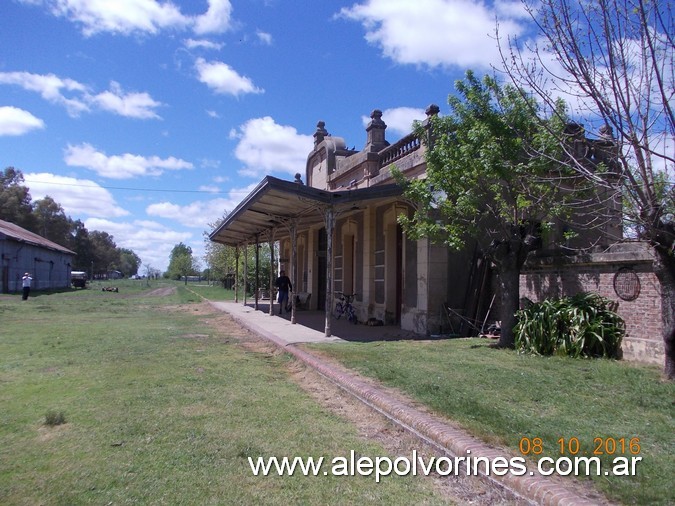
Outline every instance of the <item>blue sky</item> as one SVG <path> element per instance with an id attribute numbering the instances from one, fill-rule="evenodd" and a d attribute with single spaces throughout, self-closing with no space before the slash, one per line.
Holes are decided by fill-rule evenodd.
<path id="1" fill-rule="evenodd" d="M 50 194 L 73 219 L 81 219 L 89 230 L 101 230 L 112 234 L 118 246 L 133 249 L 147 266 L 165 271 L 172 247 L 181 242 L 190 246 L 197 257 L 203 256 L 205 230 L 227 211 L 231 211 L 266 174 L 287 179 L 304 170 L 317 122 L 323 119 L 330 134 L 344 138 L 348 147 L 362 148 L 366 139 L 364 128 L 372 109 L 382 109 L 390 143 L 409 133 L 413 119 L 424 119 L 424 109 L 433 102 L 446 111 L 447 96 L 468 68 L 484 74 L 500 61 L 493 33 L 497 16 L 502 34 L 523 35 L 528 27 L 519 2 L 479 2 L 459 0 L 367 0 L 359 2 L 326 1 L 236 0 L 3 0 L 0 9 L 0 166 L 21 169 L 34 201 Z"/>

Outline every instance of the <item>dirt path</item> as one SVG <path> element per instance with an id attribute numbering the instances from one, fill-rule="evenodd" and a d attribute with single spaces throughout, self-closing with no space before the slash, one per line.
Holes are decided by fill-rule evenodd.
<path id="1" fill-rule="evenodd" d="M 171 286 L 169 287 L 163 287 L 155 289 L 146 294 L 148 296 L 152 296 L 161 297 L 173 295 L 176 291 L 176 287 L 175 286 Z"/>
<path id="2" fill-rule="evenodd" d="M 362 437 L 376 441 L 394 458 L 398 456 L 410 457 L 414 449 L 420 457 L 427 459 L 431 456 L 442 456 L 438 452 L 401 428 L 393 424 L 383 416 L 350 395 L 306 365 L 298 361 L 290 361 L 288 367 L 289 377 L 323 407 L 356 427 Z M 520 505 L 529 503 L 494 485 L 479 477 L 455 476 L 444 477 L 431 476 L 418 478 L 430 480 L 440 495 L 450 503 L 485 505 Z M 241 326 L 228 314 L 219 312 L 208 303 L 203 303 L 198 305 L 180 306 L 172 308 L 187 311 L 194 315 L 209 316 L 204 320 L 219 338 L 235 338 L 240 345 L 250 351 L 267 355 L 276 355 L 283 353 L 276 346 Z"/>

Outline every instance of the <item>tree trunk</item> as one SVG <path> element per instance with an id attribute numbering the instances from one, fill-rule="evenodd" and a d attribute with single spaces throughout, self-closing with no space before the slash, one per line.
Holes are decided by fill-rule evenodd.
<path id="1" fill-rule="evenodd" d="M 510 249 L 500 261 L 498 274 L 501 294 L 501 306 L 500 311 L 501 325 L 500 338 L 498 342 L 498 347 L 513 348 L 515 344 L 514 329 L 516 322 L 515 312 L 519 309 L 519 287 L 520 269 L 523 263 L 519 261 L 519 254 L 518 250 Z"/>
<path id="2" fill-rule="evenodd" d="M 521 270 L 530 251 L 536 249 L 538 242 L 536 237 L 527 233 L 522 226 L 513 225 L 510 239 L 492 242 L 487 254 L 497 266 L 501 295 L 500 317 L 501 321 L 500 338 L 496 346 L 506 348 L 513 348 L 515 344 L 514 329 L 516 322 L 515 314 L 519 308 L 520 300 L 520 291 L 519 286 Z"/>
<path id="3" fill-rule="evenodd" d="M 665 358 L 664 373 L 667 378 L 671 380 L 675 380 L 675 257 L 667 250 L 657 247 L 655 256 L 654 269 L 655 274 L 660 283 L 661 289 L 662 320 L 663 324 L 663 336 L 665 351 Z"/>

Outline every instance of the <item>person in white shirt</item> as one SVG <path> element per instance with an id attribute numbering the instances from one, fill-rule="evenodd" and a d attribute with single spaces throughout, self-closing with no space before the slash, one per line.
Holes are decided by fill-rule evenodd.
<path id="1" fill-rule="evenodd" d="M 22 300 L 27 300 L 30 292 L 32 280 L 30 273 L 26 272 L 22 279 L 23 293 Z"/>

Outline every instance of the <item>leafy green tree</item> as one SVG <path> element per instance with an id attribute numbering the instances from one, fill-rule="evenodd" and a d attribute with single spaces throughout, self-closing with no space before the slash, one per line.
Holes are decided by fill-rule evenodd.
<path id="1" fill-rule="evenodd" d="M 94 275 L 105 275 L 111 270 L 116 269 L 119 264 L 120 256 L 120 252 L 116 245 L 112 236 L 106 232 L 96 230 L 89 233 L 91 251 L 94 264 Z"/>
<path id="2" fill-rule="evenodd" d="M 234 271 L 235 260 L 234 259 L 234 248 L 226 246 L 220 243 L 212 242 L 209 238 L 209 232 L 205 231 L 203 234 L 205 249 L 205 259 L 210 275 L 211 279 L 217 279 L 224 283 L 225 279 Z M 215 230 L 222 222 L 226 216 L 225 214 L 222 218 L 219 219 L 214 223 L 208 225 L 211 231 Z"/>
<path id="3" fill-rule="evenodd" d="M 237 268 L 237 253 L 236 248 L 211 241 L 209 238 L 209 232 L 204 232 L 205 252 L 205 260 L 210 272 L 210 278 L 219 280 L 225 286 L 228 280 L 233 282 Z M 239 275 L 239 280 L 243 279 L 243 258 L 244 250 L 240 250 L 239 254 L 240 258 Z M 222 222 L 226 218 L 227 213 L 221 218 L 209 225 L 211 231 L 215 230 Z M 252 253 L 248 261 L 250 265 L 254 265 L 255 259 Z M 266 272 L 270 273 L 268 268 Z"/>
<path id="4" fill-rule="evenodd" d="M 91 241 L 89 236 L 89 232 L 80 220 L 76 220 L 73 224 L 74 230 L 72 240 L 70 247 L 76 254 L 72 270 L 88 272 L 90 276 L 93 276 L 92 267 L 94 260 Z"/>
<path id="5" fill-rule="evenodd" d="M 181 242 L 174 247 L 170 255 L 170 260 L 167 272 L 168 276 L 173 279 L 179 280 L 184 277 L 187 284 L 187 276 L 196 275 L 197 271 L 196 265 L 197 264 L 193 256 L 192 249 Z"/>
<path id="6" fill-rule="evenodd" d="M 61 205 L 56 202 L 51 196 L 44 196 L 46 197 L 33 203 L 33 214 L 35 218 L 37 233 L 42 236 L 56 243 L 66 247 L 70 247 L 73 239 L 72 234 L 74 227 L 74 223 L 65 213 Z"/>
<path id="7" fill-rule="evenodd" d="M 247 278 L 249 289 L 249 293 L 253 293 L 256 287 L 265 289 L 269 288 L 270 278 L 270 250 L 268 242 L 259 243 L 257 276 L 258 276 L 256 281 L 256 266 L 255 243 L 248 248 L 248 252 L 242 250 L 241 254 L 248 254 L 247 267 L 248 267 Z M 239 263 L 243 263 L 243 258 L 241 258 Z M 243 264 L 239 267 L 243 270 Z"/>
<path id="8" fill-rule="evenodd" d="M 193 261 L 192 256 L 187 254 L 182 253 L 175 256 L 172 260 L 172 272 L 175 272 L 175 278 L 179 279 L 183 278 L 185 280 L 185 284 L 187 284 L 187 277 L 194 274 Z"/>
<path id="9" fill-rule="evenodd" d="M 139 256 L 130 249 L 121 248 L 119 250 L 120 258 L 120 262 L 118 268 L 126 277 L 137 275 L 139 268 L 141 264 L 141 260 Z"/>
<path id="10" fill-rule="evenodd" d="M 204 232 L 205 246 L 205 258 L 213 279 L 218 279 L 225 284 L 227 278 L 233 281 L 237 272 L 240 285 L 244 283 L 244 263 L 247 267 L 247 287 L 248 293 L 253 293 L 255 287 L 264 288 L 269 288 L 271 264 L 271 255 L 269 242 L 259 242 L 258 257 L 258 276 L 256 284 L 256 265 L 255 244 L 250 244 L 248 248 L 240 248 L 238 254 L 240 263 L 237 267 L 237 252 L 236 248 L 213 242 L 209 240 L 209 233 Z M 226 217 L 225 215 L 214 223 L 209 225 L 212 231 L 216 229 Z"/>
<path id="11" fill-rule="evenodd" d="M 501 332 L 499 346 L 512 347 L 514 343 L 515 314 L 519 307 L 519 279 L 521 268 L 529 252 L 538 247 L 540 231 L 552 218 L 568 216 L 573 194 L 563 172 L 550 162 L 560 149 L 550 131 L 559 132 L 564 128 L 564 105 L 558 104 L 559 113 L 544 121 L 537 116 L 537 104 L 513 86 L 500 86 L 495 79 L 486 76 L 480 81 L 470 70 L 464 79 L 456 83 L 457 95 L 449 96 L 450 113 L 446 116 L 433 116 L 428 129 L 418 124 L 417 133 L 428 147 L 426 179 L 410 181 L 398 174 L 397 178 L 404 187 L 406 196 L 418 205 L 412 217 L 400 216 L 401 224 L 411 238 L 427 237 L 445 242 L 450 248 L 459 249 L 476 239 L 484 253 L 495 265 L 499 280 Z"/>
<path id="12" fill-rule="evenodd" d="M 7 221 L 33 232 L 38 233 L 35 226 L 35 220 L 32 212 L 31 197 L 28 189 L 24 184 L 24 178 L 22 172 L 12 167 L 7 167 L 0 176 L 0 219 Z"/>

